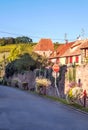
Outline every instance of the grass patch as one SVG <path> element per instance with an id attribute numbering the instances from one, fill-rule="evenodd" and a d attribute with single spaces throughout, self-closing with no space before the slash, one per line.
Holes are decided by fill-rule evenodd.
<path id="1" fill-rule="evenodd" d="M 58 101 L 64 104 L 68 104 L 66 100 L 61 98 L 59 98 L 52 96 L 45 95 L 44 97 L 46 97 L 55 101 Z"/>
<path id="2" fill-rule="evenodd" d="M 79 110 L 86 112 L 88 112 L 88 107 L 84 107 L 76 103 L 72 103 L 72 104 L 67 102 L 66 99 L 59 98 L 51 96 L 45 95 L 46 96 L 42 96 L 48 98 L 52 100 L 57 101 L 68 106 L 70 106 Z"/>
<path id="3" fill-rule="evenodd" d="M 88 108 L 86 106 L 86 108 L 78 104 L 74 103 L 75 104 L 70 104 L 70 106 L 75 107 L 75 108 L 80 110 L 83 111 L 88 112 Z"/>

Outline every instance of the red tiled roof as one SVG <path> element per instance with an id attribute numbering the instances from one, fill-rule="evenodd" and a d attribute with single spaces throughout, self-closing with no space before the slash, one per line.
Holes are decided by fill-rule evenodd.
<path id="1" fill-rule="evenodd" d="M 64 44 L 60 44 L 56 51 L 57 51 L 57 54 L 59 54 L 64 46 L 66 45 Z"/>
<path id="2" fill-rule="evenodd" d="M 61 45 L 57 45 L 59 46 L 55 52 L 54 50 L 50 56 L 50 58 L 53 58 L 57 57 L 57 56 L 62 48 L 63 45 L 64 47 L 64 44 L 59 44 Z"/>
<path id="3" fill-rule="evenodd" d="M 71 56 L 80 55 L 81 53 L 80 47 L 82 46 L 83 42 L 83 40 L 78 41 L 74 42 L 74 43 L 64 54 L 60 57 Z"/>
<path id="4" fill-rule="evenodd" d="M 70 43 L 59 45 L 59 46 L 56 51 L 56 55 L 54 55 L 54 51 L 50 57 L 51 58 L 61 57 L 70 47 L 74 44 L 74 42 L 70 42 Z"/>
<path id="5" fill-rule="evenodd" d="M 48 50 L 53 51 L 54 50 L 54 46 L 51 40 L 52 39 L 41 39 L 37 45 L 35 46 L 34 51 L 50 51 Z"/>
<path id="6" fill-rule="evenodd" d="M 69 42 L 71 43 L 64 44 L 64 45 L 60 51 L 58 56 L 57 54 L 58 58 L 59 57 L 63 55 L 74 43 L 75 42 Z"/>
<path id="7" fill-rule="evenodd" d="M 59 47 L 57 49 L 56 56 L 54 56 L 54 53 L 52 54 L 50 58 L 62 57 L 71 56 L 81 55 L 81 49 L 88 48 L 88 39 L 86 40 L 78 40 L 74 42 L 72 42 L 65 44 L 59 45 Z"/>
<path id="8" fill-rule="evenodd" d="M 83 41 L 84 40 L 79 40 L 75 41 L 75 43 L 70 47 L 73 48 L 80 45 Z"/>
<path id="9" fill-rule="evenodd" d="M 75 49 L 77 50 L 71 51 L 71 49 L 67 50 L 61 57 L 70 56 L 80 55 L 81 53 L 81 52 L 80 48 Z"/>
<path id="10" fill-rule="evenodd" d="M 80 49 L 88 48 L 88 40 L 86 40 L 85 43 L 83 43 Z"/>

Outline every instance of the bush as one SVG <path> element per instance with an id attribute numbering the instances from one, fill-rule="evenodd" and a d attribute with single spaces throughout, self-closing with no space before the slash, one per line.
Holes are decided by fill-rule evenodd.
<path id="1" fill-rule="evenodd" d="M 51 84 L 50 80 L 49 80 L 45 78 L 39 77 L 40 78 L 36 78 L 36 83 L 37 91 L 41 94 L 46 94 L 46 87 L 47 87 Z"/>
<path id="2" fill-rule="evenodd" d="M 4 78 L 3 81 L 2 85 L 3 83 L 3 85 L 7 85 L 7 82 Z"/>
<path id="3" fill-rule="evenodd" d="M 36 78 L 36 83 L 37 87 L 42 86 L 48 87 L 51 83 L 50 80 L 46 79 L 47 78 L 43 78 L 39 77 L 41 78 Z"/>
<path id="4" fill-rule="evenodd" d="M 76 102 L 80 99 L 83 94 L 83 89 L 81 87 L 75 86 L 77 87 L 73 87 L 70 89 L 69 90 L 66 96 L 66 99 L 69 103 Z"/>
<path id="5" fill-rule="evenodd" d="M 3 78 L 0 78 L 0 84 L 4 83 L 3 82 Z"/>

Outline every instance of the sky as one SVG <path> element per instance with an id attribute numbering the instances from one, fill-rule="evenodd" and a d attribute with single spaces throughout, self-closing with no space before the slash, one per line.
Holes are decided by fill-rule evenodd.
<path id="1" fill-rule="evenodd" d="M 40 42 L 38 41 L 42 38 L 49 38 L 54 42 L 65 42 L 64 39 L 67 38 L 69 42 L 70 41 L 74 41 L 80 35 L 83 39 L 88 38 L 88 0 L 0 0 L 0 37 L 10 37 L 27 36 L 31 38 L 32 38 L 33 42 Z"/>

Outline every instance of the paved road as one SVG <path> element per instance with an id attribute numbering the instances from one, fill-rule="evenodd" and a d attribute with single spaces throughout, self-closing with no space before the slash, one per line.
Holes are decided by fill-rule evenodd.
<path id="1" fill-rule="evenodd" d="M 45 98 L 40 97 L 36 95 L 30 94 L 29 93 L 18 89 L 2 86 L 0 86 L 0 130 L 88 130 L 88 115 L 86 115 L 67 107 L 61 104 L 50 100 Z"/>

